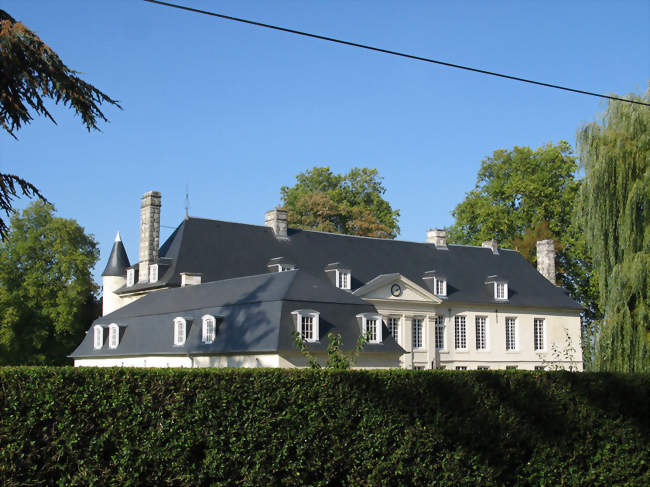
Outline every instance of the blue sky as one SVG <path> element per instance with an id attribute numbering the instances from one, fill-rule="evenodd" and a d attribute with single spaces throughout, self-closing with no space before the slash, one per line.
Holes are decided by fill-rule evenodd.
<path id="1" fill-rule="evenodd" d="M 316 165 L 329 165 L 336 173 L 363 166 L 377 168 L 383 177 L 389 203 L 401 212 L 401 239 L 424 241 L 426 229 L 452 224 L 451 212 L 473 186 L 482 160 L 496 149 L 527 145 L 533 147 L 563 139 L 574 145 L 577 128 L 595 119 L 605 106 L 598 99 L 408 60 L 207 17 L 134 0 L 113 0 L 105 2 L 32 0 L 28 2 L 0 2 L 0 7 L 32 29 L 86 80 L 120 101 L 125 110 L 105 107 L 110 123 L 101 125 L 102 132 L 88 133 L 69 109 L 52 106 L 58 126 L 40 117 L 19 132 L 17 142 L 4 132 L 0 133 L 0 171 L 16 173 L 37 185 L 55 205 L 60 216 L 76 219 L 100 243 L 101 257 L 94 274 L 102 272 L 116 231 L 121 231 L 131 261 L 137 261 L 140 194 L 153 189 L 162 191 L 162 241 L 183 219 L 186 184 L 190 192 L 190 215 L 262 225 L 265 211 L 280 203 L 280 186 L 293 184 L 296 174 Z M 416 1 L 264 1 L 177 0 L 180 4 L 442 60 L 597 92 L 622 94 L 645 91 L 650 77 L 649 2 L 645 1 L 452 2 Z"/>

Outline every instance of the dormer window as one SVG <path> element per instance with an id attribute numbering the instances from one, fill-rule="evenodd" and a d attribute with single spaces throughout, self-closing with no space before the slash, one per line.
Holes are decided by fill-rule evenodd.
<path id="1" fill-rule="evenodd" d="M 382 343 L 382 316 L 377 314 L 365 313 L 356 316 L 362 319 L 362 333 L 369 343 Z"/>
<path id="2" fill-rule="evenodd" d="M 327 265 L 324 270 L 329 279 L 337 288 L 345 290 L 351 290 L 351 272 L 349 268 L 343 264 L 339 262 L 335 262 Z"/>
<path id="3" fill-rule="evenodd" d="M 216 320 L 214 316 L 210 315 L 204 315 L 202 318 L 202 343 L 210 344 L 214 342 L 216 335 Z"/>
<path id="4" fill-rule="evenodd" d="M 336 278 L 338 288 L 346 290 L 350 290 L 350 271 L 344 270 L 336 270 L 337 275 Z"/>
<path id="5" fill-rule="evenodd" d="M 434 293 L 439 296 L 446 296 L 447 294 L 447 283 L 446 279 L 438 277 L 434 278 Z"/>
<path id="6" fill-rule="evenodd" d="M 508 284 L 507 280 L 495 275 L 491 275 L 493 276 L 488 276 L 486 283 L 488 285 L 493 285 L 494 299 L 498 301 L 508 301 Z"/>
<path id="7" fill-rule="evenodd" d="M 135 281 L 135 269 L 131 268 L 127 270 L 127 274 L 126 285 L 129 287 L 133 286 Z"/>
<path id="8" fill-rule="evenodd" d="M 110 349 L 116 349 L 119 344 L 119 328 L 117 324 L 114 323 L 109 325 L 109 329 L 108 344 Z"/>
<path id="9" fill-rule="evenodd" d="M 98 350 L 102 348 L 103 344 L 104 336 L 104 331 L 102 326 L 100 325 L 95 325 L 94 328 L 94 349 Z"/>
<path id="10" fill-rule="evenodd" d="M 186 338 L 186 321 L 183 317 L 178 317 L 174 319 L 174 333 L 173 338 L 175 346 L 181 346 L 185 344 Z"/>
<path id="11" fill-rule="evenodd" d="M 495 282 L 494 285 L 495 286 L 494 290 L 494 294 L 495 300 L 507 300 L 508 296 L 507 289 L 507 283 L 503 282 Z"/>
<path id="12" fill-rule="evenodd" d="M 296 331 L 302 339 L 307 342 L 317 342 L 319 339 L 319 312 L 312 310 L 297 310 L 292 312 L 295 321 Z"/>
<path id="13" fill-rule="evenodd" d="M 149 281 L 150 283 L 154 283 L 158 281 L 158 264 L 153 264 L 149 266 Z"/>
<path id="14" fill-rule="evenodd" d="M 447 278 L 443 275 L 434 270 L 425 272 L 423 278 L 428 284 L 430 290 L 432 290 L 435 295 L 440 296 L 447 296 Z"/>
<path id="15" fill-rule="evenodd" d="M 295 265 L 287 260 L 286 258 L 282 257 L 271 258 L 267 266 L 271 272 L 285 272 L 295 270 Z"/>

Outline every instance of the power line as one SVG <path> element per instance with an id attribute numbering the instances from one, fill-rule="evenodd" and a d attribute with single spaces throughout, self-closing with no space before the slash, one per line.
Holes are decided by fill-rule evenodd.
<path id="1" fill-rule="evenodd" d="M 268 24 L 246 19 L 229 16 L 222 14 L 193 8 L 157 0 L 143 0 L 146 2 L 170 7 L 178 9 L 211 16 L 233 21 L 294 34 L 360 48 L 373 51 L 431 63 L 488 75 L 512 80 L 591 96 L 612 100 L 641 105 L 650 106 L 648 103 L 606 95 L 528 79 L 494 72 L 446 62 L 386 49 L 320 35 Z"/>

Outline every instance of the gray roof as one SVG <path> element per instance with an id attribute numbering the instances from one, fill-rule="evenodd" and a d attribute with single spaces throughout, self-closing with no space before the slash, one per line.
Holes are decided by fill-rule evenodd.
<path id="1" fill-rule="evenodd" d="M 181 223 L 160 249 L 160 256 L 170 259 L 171 264 L 159 278 L 156 286 L 180 286 L 180 272 L 202 273 L 205 281 L 216 281 L 266 272 L 271 258 L 281 257 L 315 276 L 321 276 L 331 263 L 342 262 L 351 270 L 351 286 L 354 291 L 380 274 L 399 273 L 423 287 L 430 290 L 431 280 L 422 280 L 427 271 L 433 271 L 447 278 L 447 301 L 495 305 L 493 287 L 486 283 L 488 276 L 496 275 L 508 282 L 509 298 L 507 303 L 499 302 L 499 306 L 525 306 L 581 310 L 581 306 L 570 298 L 563 289 L 552 284 L 540 274 L 516 251 L 501 248 L 496 255 L 488 248 L 450 244 L 445 249 L 438 249 L 434 244 L 351 236 L 288 228 L 288 239 L 277 239 L 269 227 L 189 217 Z M 118 293 L 147 288 L 146 283 L 129 288 L 121 288 Z"/>
<path id="2" fill-rule="evenodd" d="M 304 271 L 293 271 L 257 275 L 153 292 L 97 320 L 92 324 L 107 326 L 115 322 L 122 329 L 118 349 L 109 349 L 106 344 L 98 351 L 93 348 L 93 326 L 82 342 L 72 354 L 72 358 L 89 357 L 142 355 L 201 355 L 235 353 L 254 353 L 296 351 L 291 331 L 295 329 L 292 312 L 301 309 L 313 309 L 320 313 L 319 342 L 308 344 L 312 351 L 325 351 L 327 344 L 326 336 L 331 331 L 341 334 L 344 349 L 352 349 L 361 332 L 357 314 L 377 311 L 374 307 L 348 292 L 336 288 L 324 277 L 315 277 Z M 400 354 L 405 352 L 389 334 L 384 325 L 382 344 L 366 344 L 364 353 L 378 352 Z M 201 342 L 201 319 L 206 313 L 217 317 L 217 335 L 212 345 Z M 173 320 L 177 317 L 185 318 L 189 327 L 188 338 L 183 346 L 173 346 Z"/>
<path id="3" fill-rule="evenodd" d="M 126 270 L 130 265 L 127 254 L 118 232 L 106 266 L 101 276 L 124 276 Z"/>

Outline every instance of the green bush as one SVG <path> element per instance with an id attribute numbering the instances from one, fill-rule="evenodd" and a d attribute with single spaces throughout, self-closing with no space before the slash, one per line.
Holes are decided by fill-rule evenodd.
<path id="1" fill-rule="evenodd" d="M 504 372 L 271 370 L 44 368 L 0 368 L 0 486 L 47 485 L 182 485 L 387 485 L 650 485 L 648 466 L 650 383 L 648 375 Z"/>

